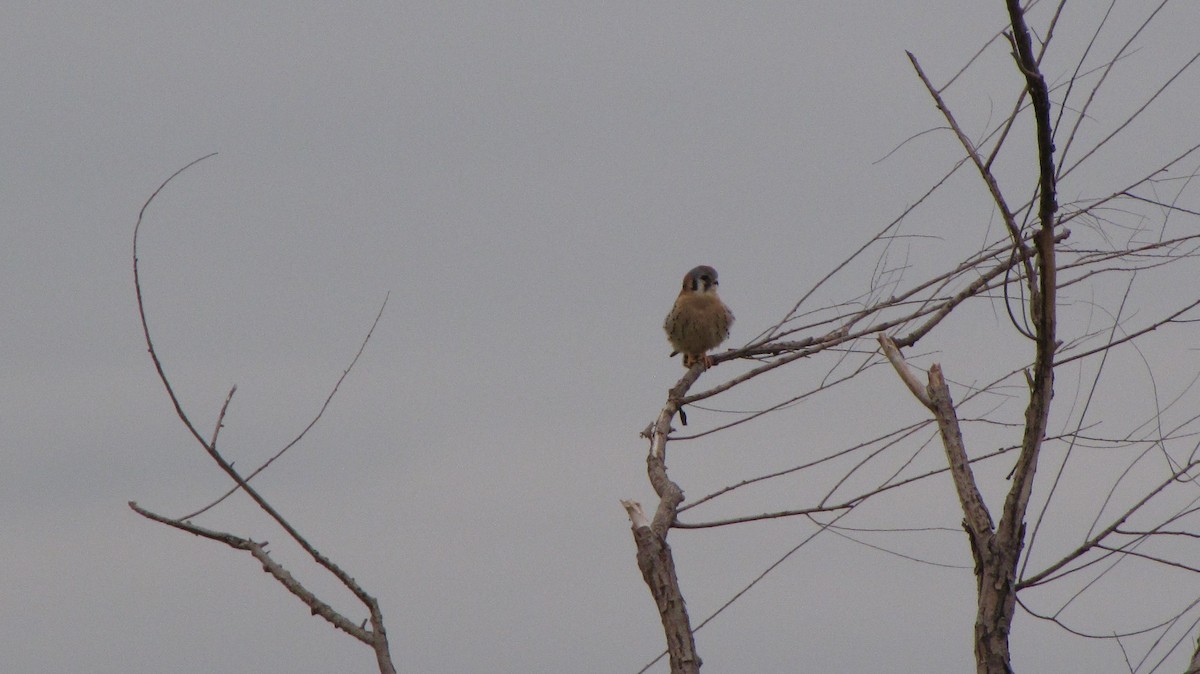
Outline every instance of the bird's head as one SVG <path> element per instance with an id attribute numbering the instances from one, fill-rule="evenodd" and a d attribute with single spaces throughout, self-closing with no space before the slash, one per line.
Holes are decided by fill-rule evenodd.
<path id="1" fill-rule="evenodd" d="M 703 294 L 708 293 L 715 293 L 719 284 L 717 271 L 713 267 L 705 265 L 701 265 L 690 270 L 685 276 L 683 280 L 682 287 L 683 292 Z"/>

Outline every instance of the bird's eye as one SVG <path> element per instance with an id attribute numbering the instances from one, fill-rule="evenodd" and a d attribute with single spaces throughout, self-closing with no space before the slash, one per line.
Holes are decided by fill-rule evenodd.
<path id="1" fill-rule="evenodd" d="M 711 283 L 711 278 L 706 274 L 700 276 L 700 279 L 706 283 L 706 284 Z"/>

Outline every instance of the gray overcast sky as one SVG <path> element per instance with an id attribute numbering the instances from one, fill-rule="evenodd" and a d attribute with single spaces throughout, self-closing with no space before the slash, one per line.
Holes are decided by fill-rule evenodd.
<path id="1" fill-rule="evenodd" d="M 658 619 L 639 573 L 620 497 L 651 501 L 639 433 L 680 373 L 659 327 L 685 270 L 702 262 L 720 269 L 723 295 L 739 317 L 731 342 L 741 344 L 778 319 L 811 284 L 925 191 L 959 154 L 948 134 L 923 136 L 876 164 L 907 137 L 942 124 L 903 52 L 912 49 L 935 81 L 944 82 L 1004 24 L 1003 2 L 678 3 L 6 3 L 0 23 L 0 228 L 0 368 L 0 551 L 0 669 L 6 672 L 370 672 L 370 651 L 313 616 L 243 555 L 139 518 L 127 501 L 173 516 L 201 506 L 228 485 L 175 419 L 142 344 L 132 286 L 129 242 L 137 210 L 157 184 L 192 158 L 219 152 L 175 181 L 150 208 L 141 246 L 147 310 L 166 368 L 198 426 L 208 429 L 230 384 L 239 385 L 222 437 L 227 456 L 246 468 L 273 454 L 309 421 L 346 365 L 387 293 L 388 308 L 364 356 L 318 427 L 258 484 L 279 509 L 382 601 L 399 669 L 408 672 L 635 672 L 663 647 Z M 914 563 L 831 536 L 819 537 L 698 635 L 706 671 L 968 671 L 974 586 L 963 536 L 950 531 L 921 552 L 950 569 Z M 873 399 L 832 397 L 739 432 L 681 445 L 672 473 L 690 495 L 811 459 L 847 442 L 813 418 L 883 429 L 921 416 L 885 372 L 874 378 Z M 812 529 L 796 522 L 671 534 L 693 619 L 706 616 Z M 1096 111 L 1108 128 L 1191 55 L 1200 23 L 1193 3 L 1175 3 L 1121 72 L 1120 92 Z M 911 243 L 912 279 L 983 241 L 989 213 L 976 179 L 966 174 L 905 231 L 942 237 Z M 1013 645 L 1021 671 L 1126 671 L 1115 644 L 1075 641 L 1044 623 L 1019 618 Z M 199 522 L 271 542 L 277 558 L 357 620 L 366 617 L 239 497 Z M 954 91 L 968 130 L 976 134 L 1009 109 L 1018 81 L 999 48 Z M 1140 148 L 1195 142 L 1196 78 L 1188 77 L 1127 137 Z M 958 526 L 957 506 L 947 483 L 897 499 L 856 525 Z M 1062 82 L 1096 23 L 1100 2 L 1070 4 L 1047 73 Z M 801 482 L 729 503 L 727 513 L 794 507 L 822 484 Z M 718 405 L 753 408 L 815 383 L 824 372 L 796 367 L 790 377 Z M 870 270 L 818 298 L 833 303 L 865 292 Z M 1142 157 L 1116 145 L 1105 165 L 1135 175 Z M 963 340 L 1008 324 L 985 310 L 979 326 L 961 325 Z M 1132 12 L 1119 12 L 1105 57 L 1129 34 Z M 695 409 L 691 423 L 700 430 L 724 418 Z M 737 363 L 705 375 L 705 382 L 739 371 Z"/>

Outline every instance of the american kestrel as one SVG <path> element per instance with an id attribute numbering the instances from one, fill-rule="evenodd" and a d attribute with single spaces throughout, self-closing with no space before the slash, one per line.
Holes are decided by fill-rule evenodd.
<path id="1" fill-rule="evenodd" d="M 683 366 L 690 368 L 698 362 L 710 367 L 712 362 L 707 353 L 725 340 L 734 321 L 734 315 L 717 295 L 718 279 L 717 272 L 713 267 L 704 265 L 693 268 L 684 277 L 681 290 L 664 323 L 664 329 L 674 350 L 671 354 L 683 353 Z"/>

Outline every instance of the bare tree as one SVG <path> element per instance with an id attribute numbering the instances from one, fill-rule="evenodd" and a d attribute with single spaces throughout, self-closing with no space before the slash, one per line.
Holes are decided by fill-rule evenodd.
<path id="1" fill-rule="evenodd" d="M 1182 330 L 1195 320 L 1200 294 L 1193 284 L 1139 308 L 1126 304 L 1145 279 L 1196 260 L 1200 234 L 1167 235 L 1168 223 L 1185 218 L 1195 232 L 1200 212 L 1187 206 L 1200 145 L 1186 145 L 1142 175 L 1124 176 L 1113 186 L 1078 177 L 1200 57 L 1189 53 L 1136 109 L 1085 148 L 1082 129 L 1117 64 L 1129 55 L 1167 1 L 1145 11 L 1144 21 L 1111 53 L 1092 66 L 1107 12 L 1081 54 L 1058 59 L 1071 71 L 1065 82 L 1052 87 L 1045 75 L 1045 61 L 1066 2 L 1047 8 L 1039 31 L 1026 24 L 1033 5 L 1004 0 L 1009 21 L 962 70 L 938 87 L 910 52 L 911 64 L 963 153 L 930 190 L 798 299 L 788 314 L 743 347 L 713 356 L 714 363 L 748 360 L 752 367 L 700 392 L 691 392 L 705 368 L 697 364 L 672 388 L 656 418 L 643 433 L 649 442 L 648 476 L 659 501 L 651 518 L 637 502 L 624 501 L 633 529 L 639 565 L 660 613 L 672 672 L 697 672 L 701 663 L 693 635 L 729 603 L 693 627 L 666 538 L 671 529 L 700 529 L 791 517 L 810 517 L 820 532 L 839 532 L 841 519 L 876 499 L 949 472 L 957 494 L 976 578 L 974 657 L 980 674 L 1012 673 L 1011 628 L 1017 608 L 1078 635 L 1115 640 L 1130 672 L 1153 671 L 1200 625 L 1200 597 L 1190 598 L 1173 616 L 1138 630 L 1089 633 L 1062 620 L 1061 612 L 1119 564 L 1139 563 L 1142 574 L 1161 567 L 1200 573 L 1189 554 L 1169 542 L 1199 536 L 1196 525 L 1200 447 L 1194 438 L 1199 415 L 1187 414 L 1172 427 L 1166 413 L 1200 377 L 1194 374 L 1173 401 L 1147 400 L 1145 408 L 1127 411 L 1132 428 L 1111 434 L 1088 411 L 1104 394 L 1120 395 L 1122 383 L 1104 378 L 1114 354 L 1135 349 L 1153 333 Z M 782 471 L 748 477 L 684 505 L 683 490 L 667 474 L 669 443 L 723 432 L 814 396 L 861 381 L 863 372 L 888 361 L 927 415 L 887 433 L 824 451 L 820 459 Z M 958 222 L 1000 220 L 1005 230 L 969 255 L 914 284 L 882 271 L 904 224 L 961 169 L 976 173 L 989 199 Z M 931 336 L 955 330 L 950 319 L 976 305 L 1000 308 L 1012 330 L 1026 345 L 1013 362 L 1001 363 L 1002 348 L 974 343 L 980 373 L 998 369 L 1001 374 L 947 373 L 926 354 L 902 355 Z M 717 427 L 683 435 L 670 425 L 692 404 L 712 400 L 780 368 L 816 367 L 829 362 L 819 385 Z M 1067 546 L 1038 539 L 1039 527 L 1057 517 L 1054 507 L 1084 447 L 1122 453 L 1126 468 L 1102 490 L 1094 522 L 1072 522 L 1082 543 Z M 1010 112 L 975 141 L 959 122 L 946 98 L 983 53 L 1009 51 L 1014 79 Z M 705 521 L 683 521 L 681 515 L 737 490 L 801 474 L 839 458 L 853 463 L 810 503 L 788 503 L 771 513 L 729 514 Z M 817 292 L 865 261 L 872 281 L 866 293 L 808 310 Z M 1016 455 L 1006 482 L 983 484 L 972 466 Z M 1059 608 L 1042 612 L 1022 597 L 1053 585 L 1065 587 Z M 946 453 L 942 468 L 915 472 L 914 460 L 936 437 Z M 1158 635 L 1141 655 L 1131 656 L 1124 639 L 1139 632 Z M 1007 438 L 996 451 L 973 450 L 972 436 Z M 883 404 L 862 389 L 860 413 Z M 1085 319 L 1063 311 L 1085 303 L 1096 310 Z M 1059 204 L 1064 184 L 1075 194 L 1099 194 Z M 1065 394 L 1055 375 L 1066 370 L 1075 375 Z M 1041 474 L 1048 446 L 1055 448 L 1055 461 Z M 1019 414 L 995 399 L 1023 401 Z M 1003 501 L 989 506 L 985 494 L 1003 492 Z M 952 384 L 955 375 L 984 384 Z M 1189 672 L 1200 671 L 1197 648 Z M 881 477 L 862 487 L 873 468 Z M 1093 314 L 1109 314 L 1099 328 Z"/>
<path id="2" fill-rule="evenodd" d="M 376 599 L 330 558 L 320 552 L 249 482 L 301 440 L 323 415 L 346 376 L 350 373 L 374 331 L 386 305 L 386 297 L 354 358 L 334 385 L 321 408 L 296 437 L 255 470 L 244 476 L 218 451 L 218 439 L 237 386 L 230 388 L 219 411 L 211 435 L 203 435 L 184 409 L 171 383 L 152 339 L 143 299 L 138 256 L 138 235 L 146 212 L 156 196 L 176 177 L 199 162 L 214 155 L 210 154 L 188 164 L 167 178 L 146 201 L 139 213 L 133 235 L 133 262 L 134 284 L 141 324 L 148 351 L 160 380 L 179 418 L 193 438 L 216 464 L 234 483 L 234 487 L 211 503 L 189 514 L 173 518 L 154 513 L 131 501 L 128 506 L 143 517 L 248 553 L 278 582 L 307 606 L 313 614 L 367 645 L 374 651 L 380 674 L 395 674 L 382 612 Z M 248 496 L 320 567 L 337 579 L 365 607 L 367 618 L 358 623 L 339 612 L 304 586 L 285 568 L 271 557 L 266 544 L 247 537 L 203 527 L 191 521 L 239 490 Z"/>

